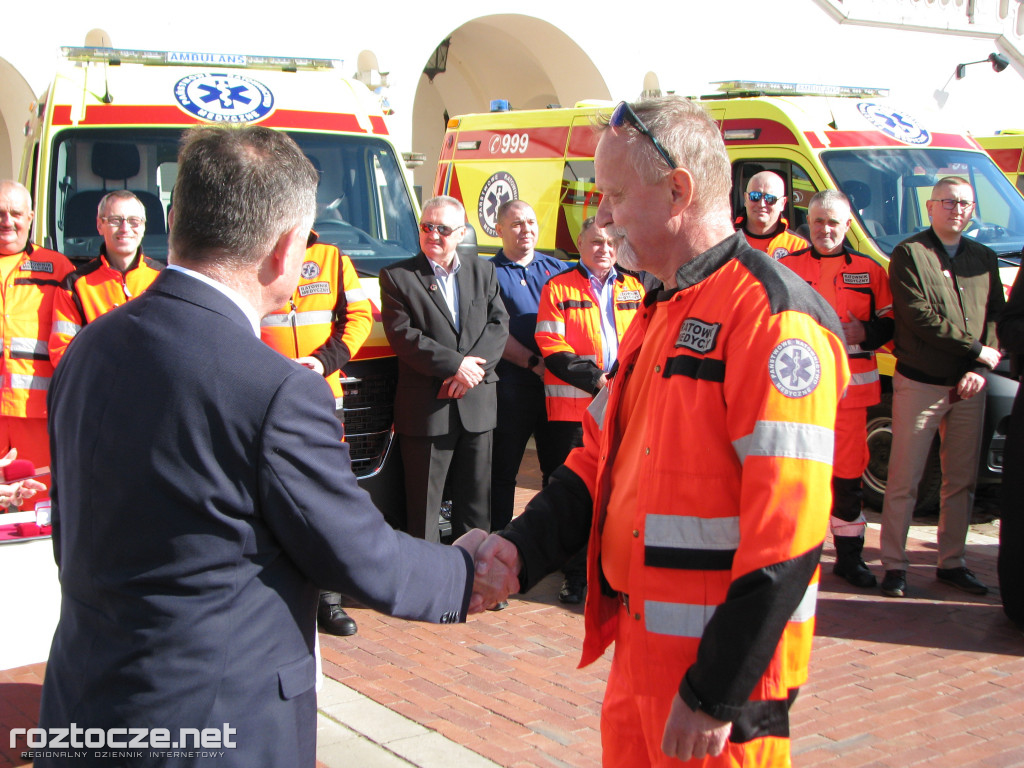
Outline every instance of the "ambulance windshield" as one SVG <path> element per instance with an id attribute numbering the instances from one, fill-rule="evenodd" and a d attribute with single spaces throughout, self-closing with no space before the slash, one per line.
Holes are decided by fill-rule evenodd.
<path id="1" fill-rule="evenodd" d="M 944 176 L 958 176 L 967 179 L 975 190 L 976 204 L 973 220 L 963 234 L 985 244 L 1002 256 L 1018 257 L 1024 243 L 1024 199 L 985 154 L 960 150 L 900 148 L 878 149 L 859 148 L 854 150 L 836 150 L 823 152 L 821 157 L 838 188 L 850 197 L 854 214 L 882 252 L 889 256 L 899 242 L 929 226 L 925 202 L 930 198 L 933 185 Z"/>
<path id="2" fill-rule="evenodd" d="M 180 131 L 172 129 L 74 129 L 61 132 L 55 140 L 53 185 L 57 198 L 51 207 L 50 231 L 55 233 L 53 247 L 78 263 L 96 257 L 102 244 L 96 228 L 97 204 L 107 191 L 126 188 L 132 190 L 145 205 L 147 222 L 142 248 L 148 257 L 166 261 L 168 245 L 168 213 L 172 204 Z M 291 134 L 320 173 L 315 224 L 320 241 L 335 244 L 350 257 L 359 273 L 375 277 L 382 267 L 418 252 L 417 218 L 399 162 L 389 144 L 372 137 L 295 132 Z"/>

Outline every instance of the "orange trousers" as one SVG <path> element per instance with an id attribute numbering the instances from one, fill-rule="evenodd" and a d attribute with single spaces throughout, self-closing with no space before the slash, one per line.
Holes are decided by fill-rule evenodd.
<path id="1" fill-rule="evenodd" d="M 36 468 L 50 465 L 50 451 L 46 418 L 0 417 L 0 456 L 5 455 L 12 447 L 17 449 L 17 458 L 32 461 Z M 49 491 L 41 491 L 23 504 L 22 511 L 34 509 L 35 503 L 49 499 Z M 45 476 L 38 479 L 50 488 L 50 476 Z"/>

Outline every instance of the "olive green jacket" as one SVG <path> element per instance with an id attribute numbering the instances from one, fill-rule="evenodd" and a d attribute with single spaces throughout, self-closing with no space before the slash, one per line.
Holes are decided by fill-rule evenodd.
<path id="1" fill-rule="evenodd" d="M 983 346 L 997 347 L 996 325 L 1005 303 L 996 254 L 989 248 L 968 237 L 962 237 L 954 259 L 950 259 L 938 236 L 929 228 L 901 242 L 892 252 L 889 271 L 895 321 L 894 344 L 898 371 L 909 378 L 926 383 L 954 386 L 967 371 L 984 369 L 976 359 Z"/>

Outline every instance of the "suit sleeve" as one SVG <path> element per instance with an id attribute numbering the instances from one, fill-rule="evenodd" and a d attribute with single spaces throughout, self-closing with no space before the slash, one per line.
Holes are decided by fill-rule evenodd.
<path id="1" fill-rule="evenodd" d="M 1001 318 L 998 323 L 998 337 L 1000 345 L 1008 351 L 1017 355 L 1024 354 L 1024 270 L 1018 270 L 1009 299 Z"/>
<path id="2" fill-rule="evenodd" d="M 443 379 L 453 375 L 461 365 L 464 355 L 430 337 L 421 325 L 426 326 L 422 314 L 415 316 L 411 299 L 398 284 L 391 270 L 385 269 L 380 272 L 382 320 L 386 336 L 397 357 L 421 374 Z M 416 289 L 411 283 L 415 276 L 407 273 L 399 273 L 408 288 Z M 438 323 L 443 321 L 438 312 Z"/>
<path id="3" fill-rule="evenodd" d="M 473 579 L 473 561 L 462 548 L 428 543 L 391 528 L 352 474 L 347 443 L 341 442 L 340 429 L 333 414 L 333 400 L 323 379 L 308 371 L 298 370 L 283 381 L 268 410 L 261 436 L 260 501 L 258 510 L 285 552 L 308 578 L 322 588 L 340 591 L 379 611 L 398 617 L 445 623 L 465 620 Z"/>
<path id="4" fill-rule="evenodd" d="M 373 320 L 371 303 L 348 256 L 341 252 L 340 257 L 341 280 L 342 284 L 335 309 L 331 335 L 321 347 L 311 354 L 324 365 L 325 376 L 343 368 L 359 350 L 365 342 L 371 331 Z"/>

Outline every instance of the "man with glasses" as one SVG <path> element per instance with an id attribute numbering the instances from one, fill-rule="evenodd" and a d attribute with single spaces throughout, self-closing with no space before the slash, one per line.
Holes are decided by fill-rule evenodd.
<path id="1" fill-rule="evenodd" d="M 452 496 L 452 534 L 457 537 L 474 528 L 490 529 L 490 477 L 492 434 L 496 422 L 495 369 L 506 342 L 508 322 L 492 263 L 476 258 L 460 260 L 456 248 L 465 235 L 465 213 L 460 201 L 443 195 L 425 202 L 420 224 L 420 253 L 380 271 L 382 319 L 387 338 L 398 359 L 398 380 L 394 418 L 405 472 L 407 533 L 431 541 L 439 541 L 438 518 L 447 478 Z"/>
<path id="2" fill-rule="evenodd" d="M 988 590 L 965 565 L 966 539 L 972 510 L 982 438 L 984 405 L 982 372 L 1000 363 L 995 327 L 1005 303 L 995 252 L 972 238 L 961 237 L 971 220 L 975 206 L 973 189 L 965 178 L 950 176 L 937 181 L 926 204 L 932 227 L 901 242 L 892 252 L 889 270 L 895 321 L 894 344 L 897 366 L 893 377 L 892 448 L 882 514 L 881 553 L 885 574 L 880 588 L 886 596 L 900 598 L 906 595 L 906 540 L 916 502 L 917 490 L 935 434 L 940 434 L 942 475 L 936 579 L 971 594 L 984 595 Z"/>
<path id="3" fill-rule="evenodd" d="M 743 231 L 751 247 L 763 251 L 777 260 L 789 254 L 809 247 L 811 243 L 788 229 L 788 222 L 782 215 L 786 207 L 785 185 L 782 177 L 771 171 L 761 171 L 749 179 L 744 198 L 745 214 L 737 218 L 735 226 Z"/>
<path id="4" fill-rule="evenodd" d="M 35 246 L 28 241 L 34 215 L 30 194 L 24 186 L 14 181 L 0 181 L 0 337 L 2 341 L 2 382 L 0 386 L 0 456 L 17 447 L 19 457 L 31 461 L 37 466 L 50 466 L 50 450 L 46 419 L 47 415 L 46 398 L 54 367 L 48 355 L 48 344 L 51 333 L 53 304 L 63 278 L 74 269 L 70 261 L 57 252 Z M 34 498 L 33 505 L 49 497 L 43 491 Z"/>
<path id="5" fill-rule="evenodd" d="M 619 237 L 618 265 L 649 271 L 664 282 L 665 290 L 648 294 L 618 346 L 618 363 L 584 417 L 584 440 L 518 518 L 480 546 L 481 572 L 497 560 L 516 571 L 527 589 L 570 558 L 589 539 L 583 665 L 600 658 L 613 641 L 615 649 L 602 710 L 602 755 L 606 766 L 687 765 L 768 767 L 790 765 L 788 711 L 808 673 L 819 558 L 828 523 L 836 409 L 850 376 L 836 312 L 799 277 L 750 245 L 731 225 L 729 159 L 717 124 L 696 104 L 676 96 L 616 107 L 600 136 L 595 158 L 597 188 L 603 195 L 595 222 Z"/>
<path id="6" fill-rule="evenodd" d="M 53 365 L 57 365 L 71 342 L 85 325 L 114 308 L 138 296 L 155 280 L 164 264 L 144 256 L 142 245 L 146 222 L 144 206 L 133 192 L 126 190 L 116 190 L 104 196 L 98 205 L 97 229 L 103 240 L 98 257 L 80 266 L 63 280 L 62 289 L 54 296 L 53 323 L 49 343 L 49 354 Z"/>

